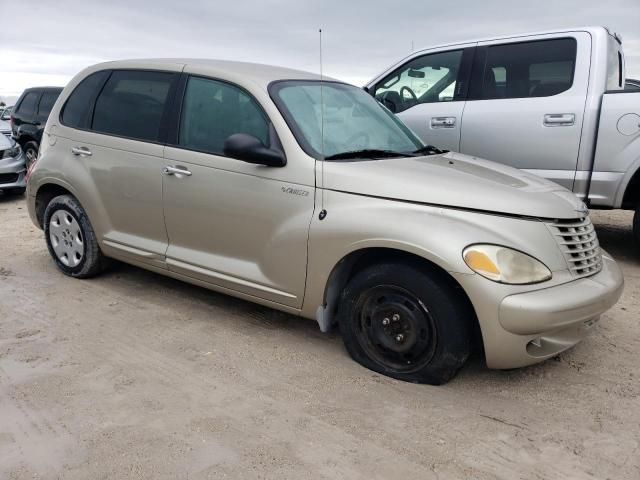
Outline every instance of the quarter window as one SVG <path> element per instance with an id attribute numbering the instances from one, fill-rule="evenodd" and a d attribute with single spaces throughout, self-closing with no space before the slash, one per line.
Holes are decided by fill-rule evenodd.
<path id="1" fill-rule="evenodd" d="M 374 94 L 377 99 L 393 112 L 398 113 L 420 103 L 428 103 L 445 102 L 454 100 L 457 87 L 462 58 L 463 50 L 436 53 L 415 58 L 388 76 L 376 85 Z"/>
<path id="2" fill-rule="evenodd" d="M 38 114 L 47 118 L 60 93 L 59 91 L 45 91 L 42 95 L 39 103 L 38 110 Z"/>
<path id="3" fill-rule="evenodd" d="M 178 145 L 191 149 L 221 155 L 223 154 L 225 140 L 231 135 L 238 133 L 244 133 L 252 135 L 260 140 L 265 146 L 269 146 L 269 125 L 266 117 L 256 101 L 241 89 L 223 82 L 196 77 L 191 77 L 188 81 L 184 97 L 180 124 Z"/>
<path id="4" fill-rule="evenodd" d="M 63 108 L 61 121 L 64 125 L 75 128 L 88 128 L 90 123 L 89 114 L 91 107 L 100 87 L 102 86 L 109 73 L 108 71 L 101 71 L 92 74 L 86 78 L 76 87 L 67 100 Z"/>
<path id="5" fill-rule="evenodd" d="M 171 85 L 177 74 L 172 73 L 140 71 L 114 71 L 105 85 L 96 102 L 92 125 L 92 130 L 103 133 L 141 140 L 156 142 L 160 140 L 160 128 Z"/>
<path id="6" fill-rule="evenodd" d="M 572 87 L 575 65 L 577 44 L 575 39 L 571 38 L 558 39 L 490 46 L 486 50 L 486 59 L 484 65 L 474 70 L 473 86 L 476 91 L 475 98 L 482 99 L 492 99 L 542 97 L 556 95 Z"/>
<path id="7" fill-rule="evenodd" d="M 31 114 L 35 113 L 37 101 L 39 96 L 39 92 L 33 91 L 27 93 L 24 97 L 19 106 L 16 112 L 17 113 L 27 114 Z"/>

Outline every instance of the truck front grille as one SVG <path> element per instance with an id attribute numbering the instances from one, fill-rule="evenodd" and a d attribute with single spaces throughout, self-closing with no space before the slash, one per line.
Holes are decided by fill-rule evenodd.
<path id="1" fill-rule="evenodd" d="M 575 277 L 584 277 L 592 275 L 600 271 L 602 267 L 602 263 L 601 252 L 595 229 L 589 217 L 569 220 L 559 220 L 548 223 L 549 227 L 565 257 L 570 271 Z"/>

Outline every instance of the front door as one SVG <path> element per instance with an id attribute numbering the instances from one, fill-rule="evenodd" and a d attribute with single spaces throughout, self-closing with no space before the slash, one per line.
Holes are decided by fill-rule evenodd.
<path id="1" fill-rule="evenodd" d="M 460 126 L 465 103 L 466 86 L 471 64 L 473 49 L 460 46 L 453 50 L 433 51 L 415 56 L 374 83 L 369 89 L 379 101 L 393 112 L 426 143 L 444 149 L 458 151 L 460 136 Z"/>
<path id="2" fill-rule="evenodd" d="M 305 175 L 292 179 L 290 166 L 278 168 L 250 164 L 225 156 L 223 150 L 225 138 L 236 133 L 246 133 L 257 137 L 267 146 L 277 144 L 277 138 L 263 109 L 249 93 L 232 84 L 192 75 L 187 81 L 181 111 L 179 131 L 174 145 L 165 149 L 165 163 L 168 169 L 163 177 L 164 214 L 169 241 L 166 257 L 169 270 L 243 294 L 297 308 L 302 304 L 306 275 L 308 230 L 314 206 L 314 165 L 311 161 Z"/>
<path id="3" fill-rule="evenodd" d="M 547 39 L 504 43 L 483 42 L 478 44 L 469 91 L 469 96 L 463 113 L 460 148 L 461 152 L 524 169 L 553 180 L 571 190 L 574 183 L 589 76 L 590 41 L 588 33 L 576 33 Z"/>

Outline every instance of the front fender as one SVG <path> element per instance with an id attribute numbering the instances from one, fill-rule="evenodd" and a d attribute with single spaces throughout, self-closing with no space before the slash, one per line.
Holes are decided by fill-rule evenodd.
<path id="1" fill-rule="evenodd" d="M 462 250 L 473 243 L 489 243 L 507 246 L 523 251 L 539 259 L 553 271 L 567 270 L 566 262 L 555 241 L 544 224 L 538 221 L 416 204 L 338 192 L 325 191 L 324 207 L 328 213 L 322 221 L 316 215 L 312 221 L 309 237 L 309 253 L 306 289 L 302 315 L 309 318 L 315 318 L 318 308 L 324 305 L 324 297 L 332 271 L 341 260 L 354 252 L 371 248 L 384 248 L 402 251 L 424 258 L 450 273 L 473 274 L 462 259 Z"/>

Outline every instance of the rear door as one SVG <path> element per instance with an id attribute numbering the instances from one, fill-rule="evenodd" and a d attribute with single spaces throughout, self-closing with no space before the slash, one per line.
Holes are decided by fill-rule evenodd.
<path id="1" fill-rule="evenodd" d="M 520 38 L 516 41 L 480 42 L 477 47 L 468 98 L 462 121 L 460 151 L 530 171 L 572 189 L 577 165 L 583 119 L 588 86 L 591 45 L 589 33 L 584 32 L 552 35 L 544 38 Z"/>
<path id="2" fill-rule="evenodd" d="M 426 143 L 448 150 L 459 150 L 460 124 L 465 104 L 465 99 L 473 52 L 472 44 L 432 50 L 415 55 L 374 82 L 369 88 L 375 98 L 397 115 L 406 124 Z"/>
<path id="3" fill-rule="evenodd" d="M 179 73 L 145 70 L 115 70 L 97 72 L 86 78 L 74 91 L 64 105 L 55 149 L 66 156 L 68 181 L 78 189 L 80 200 L 87 210 L 106 254 L 161 267 L 165 266 L 164 257 L 168 242 L 164 221 L 162 203 L 162 175 L 166 117 L 174 94 Z"/>

